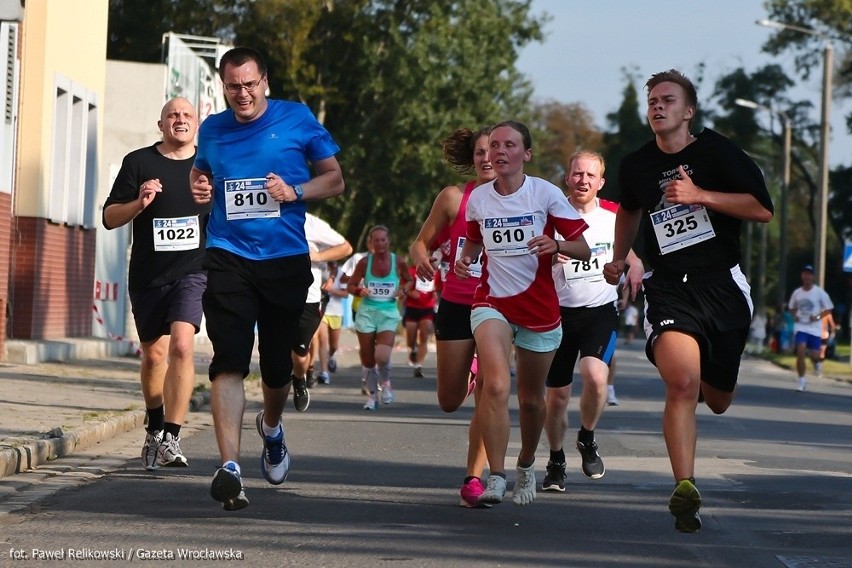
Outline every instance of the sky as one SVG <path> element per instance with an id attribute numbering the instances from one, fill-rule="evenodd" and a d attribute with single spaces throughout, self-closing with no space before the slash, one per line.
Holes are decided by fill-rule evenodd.
<path id="1" fill-rule="evenodd" d="M 625 82 L 624 68 L 635 69 L 640 80 L 635 84 L 641 100 L 645 94 L 644 83 L 651 74 L 675 67 L 691 78 L 697 75 L 699 62 L 705 64 L 704 82 L 699 87 L 699 105 L 708 100 L 717 79 L 742 66 L 750 74 L 766 64 L 777 63 L 799 84 L 789 92 L 793 100 L 808 99 L 813 102 L 813 120 L 819 121 L 822 96 L 822 69 L 817 70 L 806 83 L 794 73 L 794 55 L 786 52 L 776 58 L 762 52 L 761 47 L 774 31 L 755 22 L 768 16 L 760 0 L 532 0 L 531 14 L 539 15 L 546 11 L 553 18 L 544 26 L 545 42 L 530 44 L 521 50 L 517 67 L 532 83 L 536 101 L 554 100 L 563 103 L 581 103 L 590 110 L 598 128 L 607 129 L 606 114 L 615 111 L 621 103 Z M 846 133 L 845 115 L 852 111 L 852 101 L 833 99 L 831 113 L 832 132 L 829 153 L 830 166 L 852 166 L 852 136 Z M 768 111 L 755 111 L 763 115 L 759 122 L 769 128 L 770 117 Z M 775 129 L 782 128 L 776 118 Z"/>

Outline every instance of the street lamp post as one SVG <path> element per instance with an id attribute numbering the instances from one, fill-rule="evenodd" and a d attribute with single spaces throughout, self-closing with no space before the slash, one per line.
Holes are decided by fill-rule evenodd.
<path id="1" fill-rule="evenodd" d="M 757 20 L 758 25 L 779 29 L 786 29 L 818 37 L 825 42 L 823 54 L 823 75 L 821 121 L 819 185 L 818 208 L 816 218 L 816 232 L 814 256 L 814 266 L 818 285 L 824 288 L 825 282 L 825 265 L 826 241 L 828 228 L 827 217 L 828 192 L 829 154 L 829 137 L 831 105 L 833 48 L 830 42 L 830 38 L 810 28 L 775 21 L 767 19 Z"/>
<path id="2" fill-rule="evenodd" d="M 790 118 L 785 112 L 776 110 L 749 100 L 738 98 L 734 102 L 739 106 L 754 109 L 765 110 L 778 115 L 782 119 L 783 129 L 783 150 L 782 183 L 780 205 L 779 256 L 780 254 L 777 296 L 777 305 L 785 304 L 786 296 L 787 254 L 787 215 L 788 199 L 791 174 L 791 158 L 792 130 Z"/>

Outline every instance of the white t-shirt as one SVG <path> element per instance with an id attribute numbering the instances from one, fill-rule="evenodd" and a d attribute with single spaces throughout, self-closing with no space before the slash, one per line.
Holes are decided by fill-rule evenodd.
<path id="1" fill-rule="evenodd" d="M 496 309 L 512 323 L 534 331 L 550 331 L 560 325 L 559 302 L 553 282 L 551 256 L 538 257 L 531 254 L 526 245 L 533 237 L 544 234 L 553 237 L 557 229 L 568 241 L 580 238 L 587 225 L 556 186 L 540 178 L 526 176 L 520 188 L 510 195 L 501 195 L 494 188 L 494 182 L 485 183 L 472 191 L 466 208 L 467 236 L 473 242 L 482 243 L 485 251 L 481 282 L 475 294 L 473 307 L 487 306 Z"/>
<path id="2" fill-rule="evenodd" d="M 614 202 L 598 199 L 596 208 L 587 213 L 580 213 L 581 218 L 590 226 L 582 233 L 591 250 L 590 260 L 582 261 L 571 259 L 565 264 L 558 262 L 553 265 L 553 277 L 559 299 L 559 305 L 563 307 L 596 307 L 617 302 L 618 298 L 617 287 L 606 282 L 603 276 L 603 265 L 612 261 L 616 211 L 619 206 Z M 556 239 L 563 239 L 557 232 Z"/>
<path id="3" fill-rule="evenodd" d="M 830 309 L 834 307 L 827 293 L 817 285 L 813 285 L 808 291 L 801 287 L 796 289 L 792 294 L 789 303 L 789 308 L 795 311 L 794 333 L 799 332 L 803 332 L 820 338 L 822 334 L 821 320 L 811 321 L 811 316 L 819 314 L 825 310 Z"/>
<path id="4" fill-rule="evenodd" d="M 344 316 L 343 305 L 343 297 L 340 297 L 329 294 L 329 299 L 324 314 L 330 316 Z M 333 289 L 346 289 L 346 284 L 341 283 L 341 277 L 343 276 L 343 272 L 339 267 L 333 284 Z"/>
<path id="5" fill-rule="evenodd" d="M 625 326 L 633 326 L 638 323 L 639 311 L 637 307 L 633 303 L 628 303 L 624 312 Z"/>
<path id="6" fill-rule="evenodd" d="M 345 238 L 336 231 L 327 223 L 321 219 L 307 212 L 305 224 L 305 232 L 310 252 L 315 252 L 346 243 Z M 327 262 L 311 262 L 311 270 L 313 277 L 313 283 L 309 288 L 306 303 L 318 303 L 321 299 L 321 288 L 323 281 L 322 274 Z"/>

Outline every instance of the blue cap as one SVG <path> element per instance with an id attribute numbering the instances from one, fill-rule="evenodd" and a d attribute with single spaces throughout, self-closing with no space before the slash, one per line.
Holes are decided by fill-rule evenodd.
<path id="1" fill-rule="evenodd" d="M 802 267 L 802 272 L 808 272 L 815 273 L 813 265 L 809 264 L 807 264 Z"/>

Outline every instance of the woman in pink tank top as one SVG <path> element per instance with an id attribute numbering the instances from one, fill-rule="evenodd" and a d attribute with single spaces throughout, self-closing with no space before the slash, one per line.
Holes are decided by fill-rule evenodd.
<path id="1" fill-rule="evenodd" d="M 466 232 L 465 209 L 470 194 L 478 186 L 494 179 L 495 175 L 487 156 L 489 127 L 476 132 L 460 128 L 443 141 L 443 152 L 445 160 L 461 173 L 467 175 L 476 174 L 476 179 L 463 184 L 447 186 L 439 193 L 419 234 L 410 247 L 410 257 L 420 279 L 431 280 L 438 269 L 431 255 L 432 251 L 441 249 L 443 253 L 441 260 L 443 283 L 435 327 L 437 354 L 437 395 L 440 407 L 446 412 L 456 411 L 472 391 L 477 399 L 482 388 L 477 388 L 475 372 L 471 367 L 475 354 L 475 345 L 470 326 L 470 311 L 474 292 L 479 282 L 477 277 L 462 279 L 456 277 L 451 268 L 463 246 Z M 469 427 L 468 439 L 469 443 L 466 476 L 460 490 L 461 506 L 472 507 L 481 506 L 478 501 L 484 489 L 481 479 L 486 464 L 486 460 L 479 422 L 475 412 Z"/>

